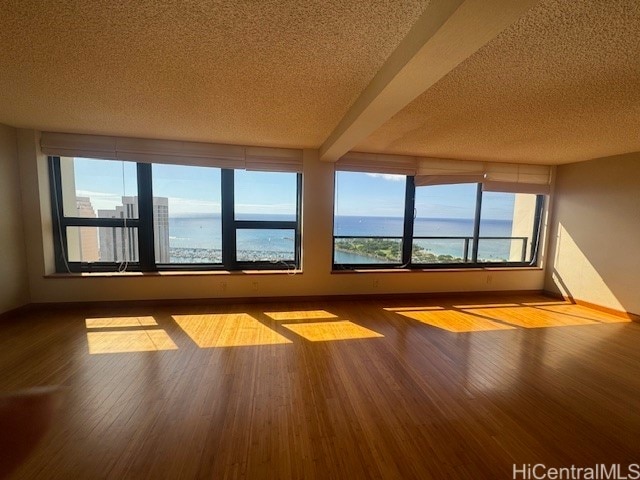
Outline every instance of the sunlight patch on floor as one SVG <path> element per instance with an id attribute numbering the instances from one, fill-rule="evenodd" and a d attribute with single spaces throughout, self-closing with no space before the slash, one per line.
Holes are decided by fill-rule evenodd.
<path id="1" fill-rule="evenodd" d="M 532 307 L 519 307 L 515 308 L 494 308 L 486 309 L 482 308 L 465 310 L 466 312 L 487 317 L 514 325 L 523 328 L 540 328 L 566 326 L 589 325 L 599 323 L 593 319 L 575 315 L 546 311 L 540 308 Z"/>
<path id="2" fill-rule="evenodd" d="M 201 348 L 230 347 L 268 345 L 293 343 L 288 339 L 262 323 L 250 315 L 245 313 L 234 314 L 177 315 L 172 316 L 174 320 L 191 339 Z"/>
<path id="3" fill-rule="evenodd" d="M 496 304 L 482 304 L 458 305 L 454 305 L 453 308 L 460 309 L 486 308 L 496 308 L 517 307 L 521 305 L 514 303 L 498 303 Z"/>
<path id="4" fill-rule="evenodd" d="M 323 319 L 336 318 L 338 317 L 331 313 L 324 310 L 307 310 L 305 311 L 291 311 L 269 312 L 264 312 L 264 314 L 274 320 L 280 321 L 293 320 Z"/>
<path id="5" fill-rule="evenodd" d="M 510 303 L 464 304 L 440 307 L 427 306 L 423 307 L 412 307 L 384 308 L 384 310 L 392 312 L 432 326 L 453 332 L 471 332 L 475 331 L 512 329 L 517 327 L 524 328 L 539 328 L 569 326 L 592 325 L 614 323 L 629 323 L 630 319 L 562 301 L 535 301 L 531 301 L 519 303 Z"/>
<path id="6" fill-rule="evenodd" d="M 439 306 L 409 306 L 407 307 L 392 307 L 384 308 L 385 311 L 393 312 L 416 311 L 428 311 L 439 310 L 443 310 L 446 308 Z"/>
<path id="7" fill-rule="evenodd" d="M 629 323 L 633 321 L 631 319 L 591 309 L 579 305 L 566 304 L 560 305 L 539 306 L 538 309 L 570 316 L 574 316 L 578 318 L 583 318 L 602 323 Z"/>
<path id="8" fill-rule="evenodd" d="M 558 301 L 540 301 L 522 302 L 523 307 L 524 306 L 540 306 L 557 305 L 561 305 L 572 306 L 574 305 L 566 301 L 560 300 L 556 300 Z"/>
<path id="9" fill-rule="evenodd" d="M 134 316 L 130 317 L 116 317 L 94 318 L 85 318 L 86 328 L 90 329 L 97 328 L 108 328 L 115 327 L 113 328 L 126 327 L 134 327 L 157 326 L 156 320 L 151 316 L 141 316 L 139 317 Z"/>
<path id="10" fill-rule="evenodd" d="M 313 342 L 343 340 L 363 339 L 370 338 L 378 338 L 385 337 L 381 334 L 346 320 L 341 321 L 315 322 L 296 324 L 287 324 L 283 326 L 304 338 Z"/>
<path id="11" fill-rule="evenodd" d="M 168 350 L 175 350 L 179 349 L 164 330 L 133 330 L 135 331 L 97 332 L 88 332 L 87 335 L 89 354 L 121 353 L 146 352 Z"/>
<path id="12" fill-rule="evenodd" d="M 441 311 L 412 311 L 396 312 L 399 314 L 428 325 L 452 332 L 457 333 L 481 331 L 502 330 L 510 330 L 515 328 L 515 327 L 494 321 L 471 314 L 450 310 L 443 310 Z"/>

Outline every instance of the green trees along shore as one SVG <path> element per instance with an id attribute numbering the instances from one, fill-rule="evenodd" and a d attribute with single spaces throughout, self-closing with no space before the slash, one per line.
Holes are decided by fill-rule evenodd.
<path id="1" fill-rule="evenodd" d="M 342 239 L 336 240 L 335 247 L 336 251 L 355 254 L 379 260 L 383 263 L 388 263 L 392 262 L 396 263 L 401 262 L 401 243 L 399 240 L 368 238 L 354 238 L 352 239 Z M 412 254 L 412 263 L 459 263 L 463 261 L 462 257 L 457 257 L 450 255 L 437 255 L 428 251 L 422 247 L 414 244 Z"/>

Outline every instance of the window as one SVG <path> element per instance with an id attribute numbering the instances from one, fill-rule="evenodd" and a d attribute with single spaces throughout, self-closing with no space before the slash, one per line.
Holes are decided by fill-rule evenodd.
<path id="1" fill-rule="evenodd" d="M 295 221 L 297 214 L 297 174 L 286 172 L 265 172 L 238 170 L 234 172 L 234 184 L 235 206 L 234 211 L 236 220 L 252 220 Z"/>
<path id="2" fill-rule="evenodd" d="M 56 257 L 59 271 L 72 270 L 79 270 L 81 264 L 91 264 L 94 270 L 109 270 L 113 264 L 119 264 L 118 268 L 130 264 L 135 269 L 138 265 L 138 231 L 139 227 L 137 193 L 138 189 L 136 164 L 131 162 L 115 161 L 108 162 L 91 159 L 67 157 L 62 157 L 52 164 L 54 193 L 52 200 L 54 211 L 54 232 L 56 236 Z"/>
<path id="3" fill-rule="evenodd" d="M 165 164 L 154 164 L 68 157 L 50 157 L 56 264 L 58 272 L 135 270 L 150 271 L 158 270 L 267 268 L 272 269 L 298 268 L 300 263 L 300 209 L 301 175 L 294 173 L 248 172 L 240 170 Z"/>
<path id="4" fill-rule="evenodd" d="M 221 171 L 217 168 L 156 164 L 152 164 L 154 247 L 156 264 L 221 264 L 222 260 L 221 184 Z"/>
<path id="5" fill-rule="evenodd" d="M 398 265 L 402 263 L 406 177 L 397 175 L 382 175 L 366 173 L 344 172 L 336 172 L 334 228 L 334 264 L 369 265 Z"/>
<path id="6" fill-rule="evenodd" d="M 229 170 L 225 173 L 228 196 L 233 198 L 233 214 L 229 222 L 232 226 L 228 231 L 225 240 L 230 246 L 228 250 L 231 257 L 229 261 L 241 267 L 278 265 L 299 264 L 300 250 L 300 227 L 298 221 L 300 208 L 299 193 L 301 189 L 301 176 L 295 173 L 283 172 L 263 172 L 236 170 Z"/>
<path id="7" fill-rule="evenodd" d="M 478 245 L 478 262 L 531 262 L 534 257 L 537 240 L 537 226 L 536 217 L 538 198 L 533 194 L 494 192 L 483 192 L 480 221 L 480 233 Z"/>
<path id="8" fill-rule="evenodd" d="M 474 228 L 477 193 L 477 184 L 457 184 L 416 187 L 415 192 L 415 217 L 413 231 L 413 247 L 411 261 L 415 264 L 435 264 L 468 263 L 472 261 L 472 255 L 474 244 Z"/>
<path id="9" fill-rule="evenodd" d="M 483 265 L 523 266 L 536 264 L 540 219 L 544 199 L 543 195 L 483 191 L 482 183 L 469 183 L 423 186 L 415 187 L 414 177 L 371 173 L 356 173 L 337 171 L 336 176 L 336 192 L 334 218 L 334 268 L 343 269 L 384 267 L 409 268 L 475 267 Z"/>

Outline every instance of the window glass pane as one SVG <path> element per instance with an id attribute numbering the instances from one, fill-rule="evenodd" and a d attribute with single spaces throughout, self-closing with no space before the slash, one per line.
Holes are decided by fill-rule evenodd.
<path id="1" fill-rule="evenodd" d="M 414 236 L 412 256 L 412 263 L 462 263 L 471 261 L 473 245 L 473 237 L 477 190 L 477 184 L 455 184 L 417 187 L 415 195 L 415 207 Z"/>
<path id="2" fill-rule="evenodd" d="M 297 174 L 285 172 L 260 172 L 240 170 L 234 170 L 235 219 L 239 220 L 296 221 Z"/>
<path id="3" fill-rule="evenodd" d="M 442 263 L 463 263 L 471 261 L 473 240 L 472 238 L 438 238 L 430 239 L 418 238 L 413 240 L 412 258 L 412 262 L 419 264 Z"/>
<path id="4" fill-rule="evenodd" d="M 137 168 L 135 163 L 119 161 L 68 157 L 60 157 L 62 191 L 58 201 L 62 202 L 64 215 L 69 217 L 98 218 L 138 218 L 137 191 Z"/>
<path id="5" fill-rule="evenodd" d="M 533 194 L 521 194 L 494 192 L 483 192 L 478 253 L 478 262 L 519 262 L 530 261 L 532 257 L 533 233 L 537 196 Z"/>
<path id="6" fill-rule="evenodd" d="M 394 175 L 338 171 L 336 175 L 334 222 L 334 236 L 347 238 L 336 238 L 334 246 L 334 260 L 336 264 L 345 263 L 357 264 L 386 263 L 399 263 L 401 259 L 401 239 L 404 228 L 404 217 L 406 176 Z"/>
<path id="7" fill-rule="evenodd" d="M 295 242 L 295 230 L 291 229 L 236 229 L 237 261 L 241 262 L 260 261 L 270 261 L 274 262 L 283 261 L 293 262 L 295 258 L 294 248 Z"/>
<path id="8" fill-rule="evenodd" d="M 157 263 L 221 263 L 221 202 L 220 169 L 203 167 L 153 164 L 152 171 L 155 257 Z"/>
<path id="9" fill-rule="evenodd" d="M 402 240 L 397 238 L 346 238 L 342 237 L 334 239 L 334 262 L 337 264 L 385 264 L 383 263 L 395 264 L 400 263 L 402 258 Z"/>
<path id="10" fill-rule="evenodd" d="M 126 261 L 133 262 L 138 262 L 138 233 L 137 228 L 129 227 L 125 228 L 115 227 L 66 227 L 68 262 L 122 262 Z"/>

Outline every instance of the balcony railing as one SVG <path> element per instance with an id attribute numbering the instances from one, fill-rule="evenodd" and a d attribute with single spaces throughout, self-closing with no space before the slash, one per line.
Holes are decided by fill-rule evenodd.
<path id="1" fill-rule="evenodd" d="M 414 236 L 411 263 L 415 264 L 434 263 L 468 263 L 473 262 L 473 236 Z M 338 264 L 343 263 L 402 263 L 403 236 L 369 236 L 353 235 L 349 236 L 339 235 L 334 237 L 334 251 L 363 257 L 363 262 L 333 262 Z M 485 263 L 526 262 L 529 237 L 523 236 L 484 236 L 478 238 L 478 244 L 477 263 Z M 518 260 L 513 260 L 512 249 L 513 241 L 521 244 Z M 460 248 L 451 248 L 459 241 Z"/>

